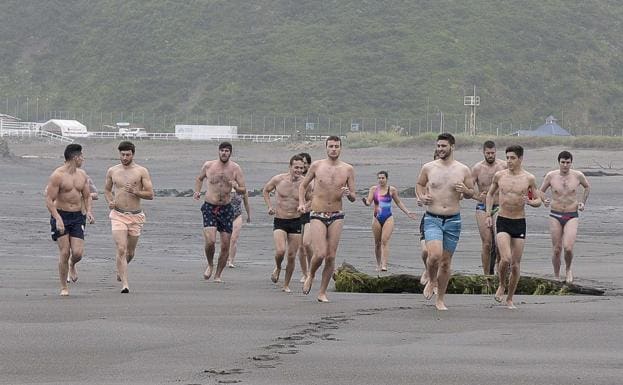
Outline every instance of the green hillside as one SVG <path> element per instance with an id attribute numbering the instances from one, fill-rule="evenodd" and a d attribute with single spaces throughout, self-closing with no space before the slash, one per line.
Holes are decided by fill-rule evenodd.
<path id="1" fill-rule="evenodd" d="M 619 133 L 623 116 L 623 76 L 622 39 L 623 3 L 608 1 L 450 1 L 286 0 L 229 1 L 213 0 L 90 0 L 3 0 L 0 5 L 0 112 L 12 113 L 28 95 L 31 112 L 36 97 L 39 111 L 84 111 L 102 116 L 105 112 L 147 114 L 155 125 L 165 113 L 180 122 L 189 117 L 237 116 L 320 115 L 349 122 L 354 117 L 379 117 L 378 127 L 386 127 L 385 119 L 408 119 L 412 127 L 434 121 L 442 110 L 448 127 L 464 127 L 463 95 L 475 85 L 483 103 L 477 114 L 483 125 L 539 126 L 547 115 L 554 114 L 573 130 L 605 127 Z"/>

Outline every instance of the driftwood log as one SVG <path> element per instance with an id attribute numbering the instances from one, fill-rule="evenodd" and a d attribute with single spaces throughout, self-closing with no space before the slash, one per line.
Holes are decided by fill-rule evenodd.
<path id="1" fill-rule="evenodd" d="M 422 293 L 424 286 L 420 284 L 420 276 L 403 274 L 375 277 L 361 272 L 348 263 L 343 263 L 334 274 L 335 286 L 337 292 L 376 293 Z M 604 295 L 604 290 L 572 284 L 539 277 L 521 276 L 516 292 L 520 295 L 565 295 L 572 294 L 595 295 Z M 450 294 L 494 294 L 498 285 L 498 276 L 470 275 L 454 274 L 451 278 L 446 292 Z"/>

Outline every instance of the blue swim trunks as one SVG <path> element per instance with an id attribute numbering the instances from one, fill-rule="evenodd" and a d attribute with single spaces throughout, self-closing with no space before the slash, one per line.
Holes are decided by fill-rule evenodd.
<path id="1" fill-rule="evenodd" d="M 201 211 L 203 215 L 203 227 L 216 227 L 218 232 L 232 233 L 233 225 L 233 221 L 235 217 L 234 206 L 230 203 L 223 205 L 213 205 L 205 201 L 201 208 Z"/>
<path id="2" fill-rule="evenodd" d="M 452 215 L 439 215 L 428 212 L 426 212 L 424 218 L 424 229 L 425 239 L 427 242 L 435 240 L 443 241 L 443 250 L 453 253 L 456 249 L 459 240 L 461 228 L 461 218 L 460 213 Z"/>

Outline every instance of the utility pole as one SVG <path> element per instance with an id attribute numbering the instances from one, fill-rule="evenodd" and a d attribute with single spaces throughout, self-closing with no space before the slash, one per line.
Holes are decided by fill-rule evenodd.
<path id="1" fill-rule="evenodd" d="M 474 84 L 473 91 L 473 95 L 464 95 L 464 106 L 470 107 L 469 121 L 468 122 L 469 134 L 472 136 L 476 135 L 477 128 L 476 123 L 476 107 L 480 106 L 480 97 L 476 95 L 476 88 Z"/>

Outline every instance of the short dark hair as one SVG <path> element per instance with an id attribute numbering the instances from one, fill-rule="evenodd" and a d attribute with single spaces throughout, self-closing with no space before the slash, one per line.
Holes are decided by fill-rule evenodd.
<path id="1" fill-rule="evenodd" d="M 72 143 L 72 144 L 67 145 L 64 151 L 64 157 L 66 161 L 72 160 L 75 157 L 80 155 L 82 151 L 82 147 L 81 145 L 76 143 Z"/>
<path id="2" fill-rule="evenodd" d="M 227 148 L 231 151 L 229 152 L 233 152 L 233 147 L 231 143 L 226 141 L 221 143 L 220 142 L 218 149 L 220 150 L 226 148 Z"/>
<path id="3" fill-rule="evenodd" d="M 298 154 L 291 156 L 289 164 L 292 165 L 295 161 L 299 161 L 304 162 L 304 158 L 299 154 Z"/>
<path id="4" fill-rule="evenodd" d="M 127 141 L 123 141 L 119 144 L 118 149 L 120 151 L 131 151 L 133 155 L 135 152 L 135 145 L 131 142 Z"/>
<path id="5" fill-rule="evenodd" d="M 518 145 L 511 145 L 506 148 L 505 153 L 514 152 L 517 157 L 522 158 L 523 156 L 524 150 L 522 146 Z"/>
<path id="6" fill-rule="evenodd" d="M 444 140 L 448 141 L 450 145 L 454 145 L 455 143 L 455 139 L 453 135 L 449 133 L 442 133 L 438 135 L 437 140 Z"/>
<path id="7" fill-rule="evenodd" d="M 341 140 L 339 136 L 331 135 L 332 136 L 328 136 L 325 142 L 325 148 L 327 145 L 329 140 L 330 141 L 336 141 L 340 143 L 341 145 Z"/>
<path id="8" fill-rule="evenodd" d="M 560 152 L 558 156 L 558 161 L 559 163 L 561 159 L 568 159 L 572 162 L 573 161 L 573 157 L 571 153 L 570 152 L 565 150 L 565 151 Z"/>
<path id="9" fill-rule="evenodd" d="M 383 170 L 381 172 L 380 170 L 377 174 L 377 176 L 382 174 L 385 175 L 385 178 L 388 179 L 388 172 Z"/>
<path id="10" fill-rule="evenodd" d="M 484 142 L 483 146 L 483 150 L 488 149 L 495 148 L 496 146 L 494 142 L 490 140 L 488 140 Z"/>
<path id="11" fill-rule="evenodd" d="M 305 152 L 304 152 L 297 154 L 304 158 L 308 164 L 311 164 L 312 159 L 311 158 L 310 154 Z"/>

